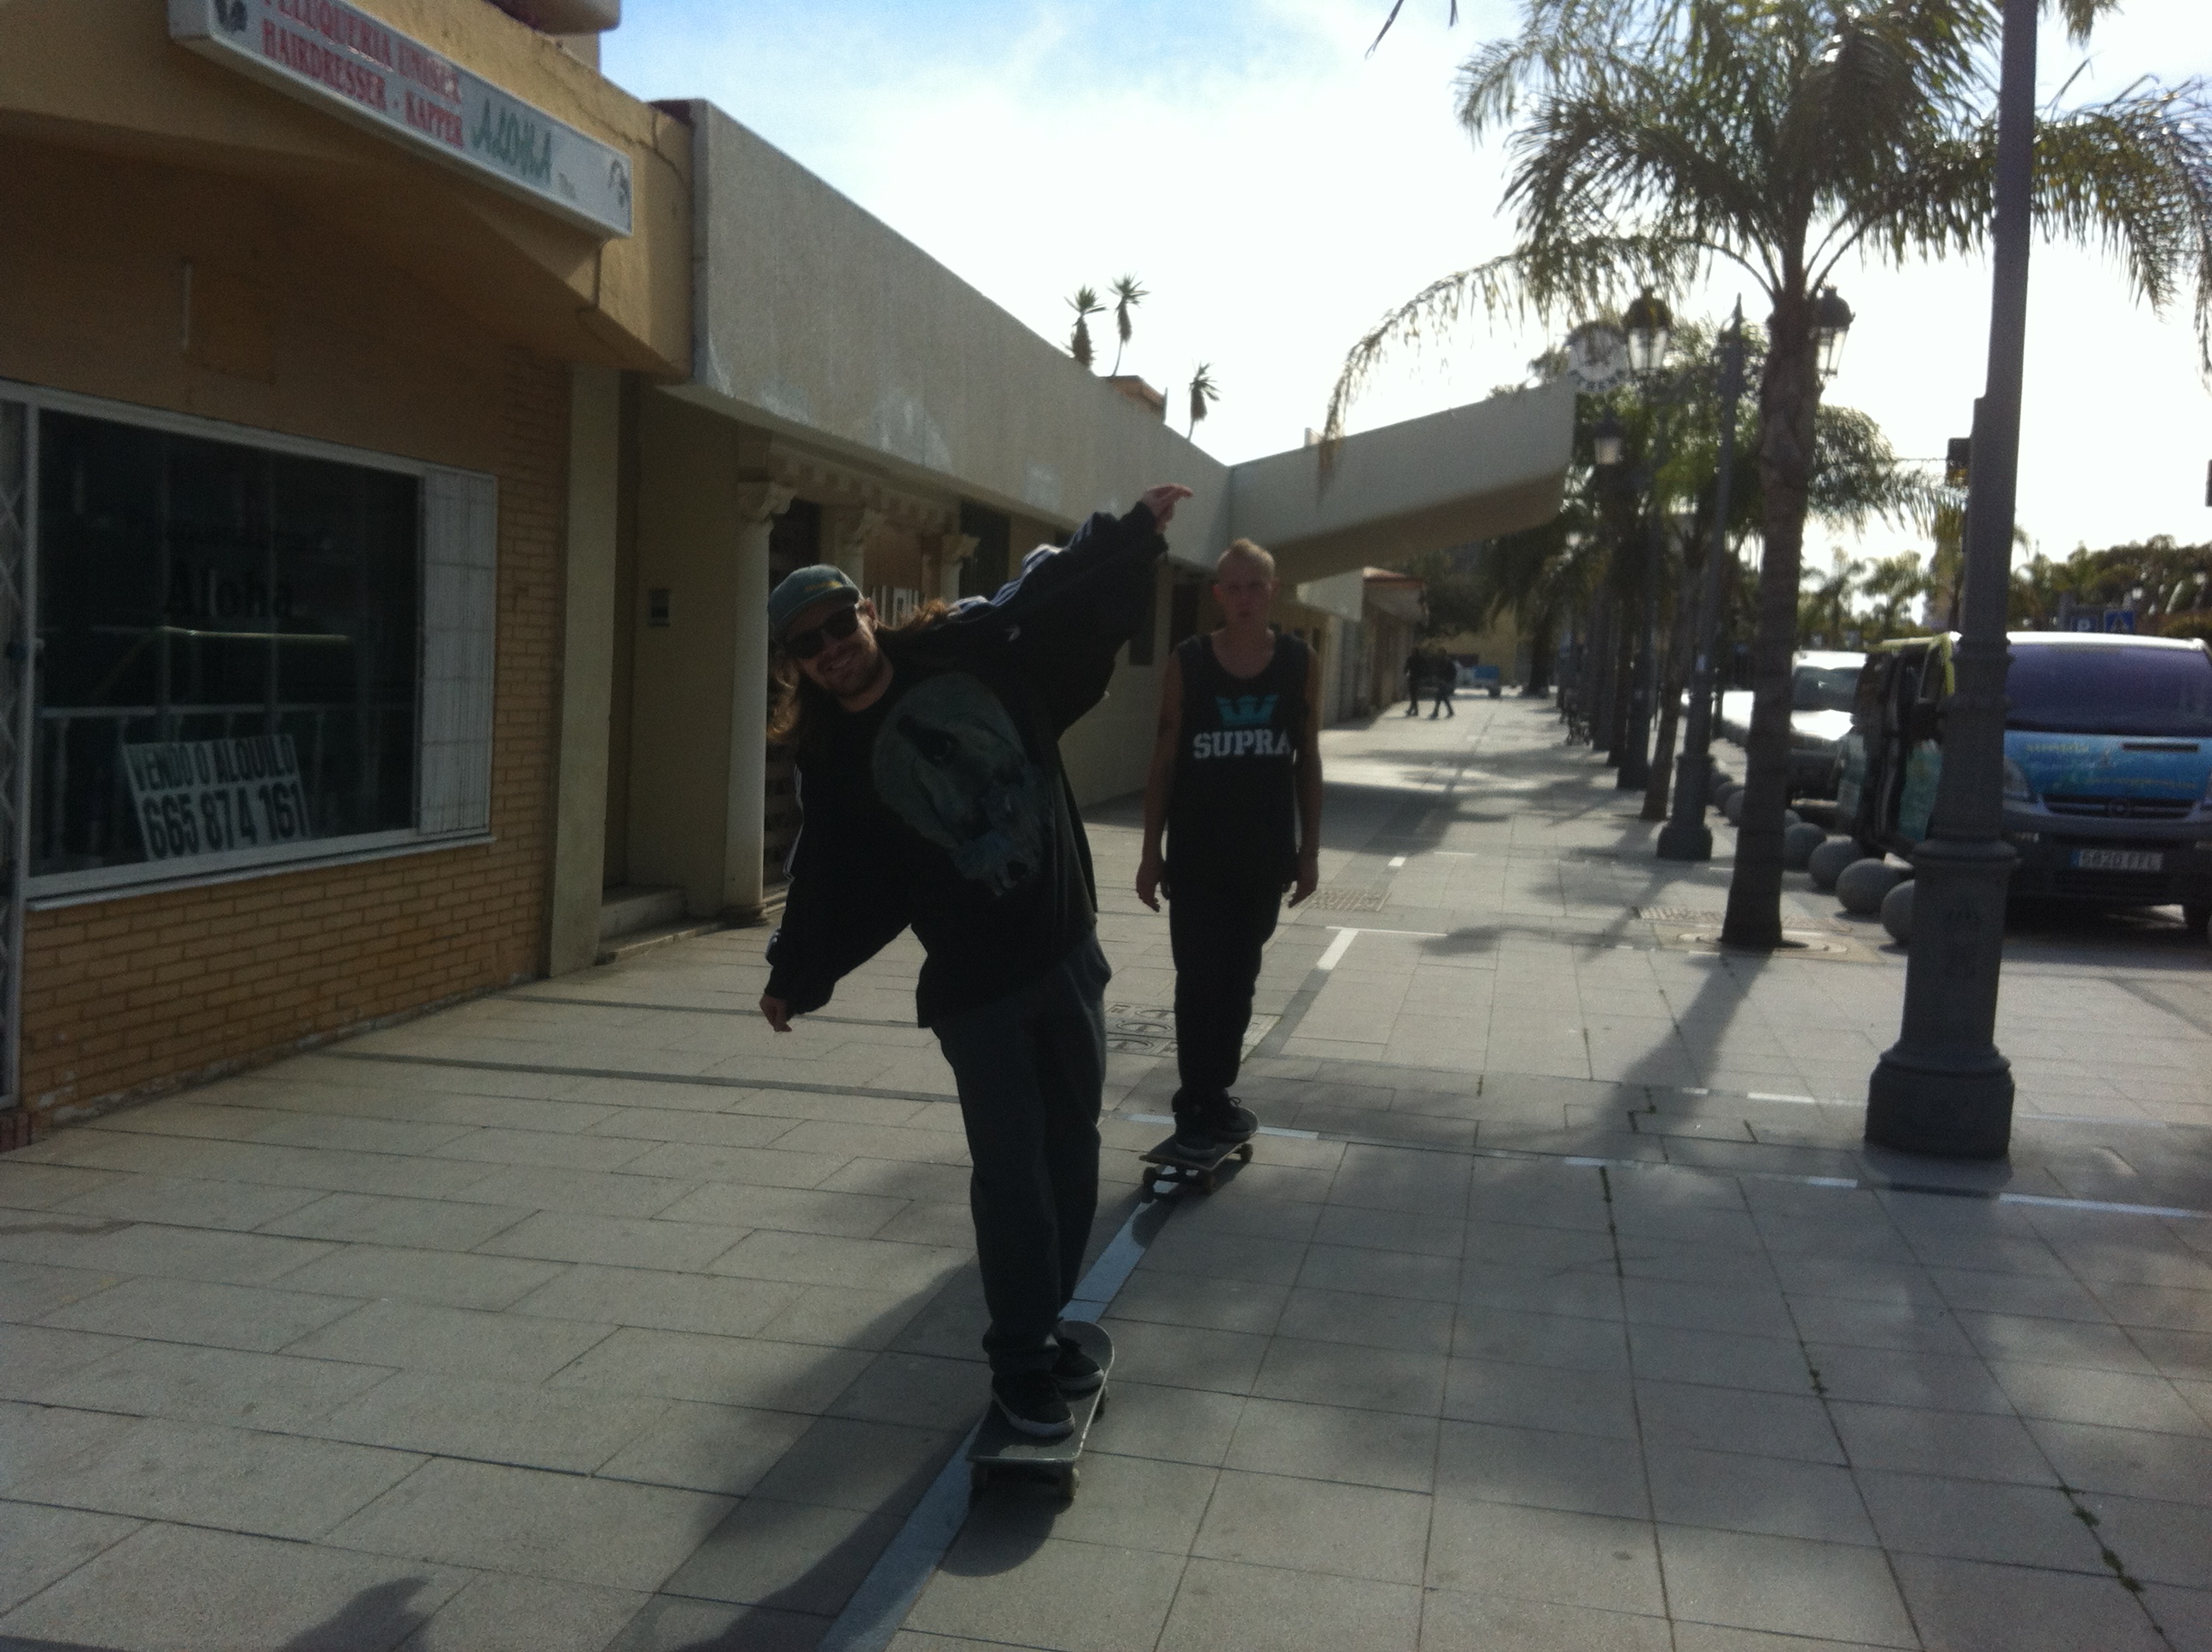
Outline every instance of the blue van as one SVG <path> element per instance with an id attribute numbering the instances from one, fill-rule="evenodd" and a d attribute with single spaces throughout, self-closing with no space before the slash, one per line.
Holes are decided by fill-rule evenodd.
<path id="1" fill-rule="evenodd" d="M 2021 858 L 2011 884 L 2014 896 L 2123 907 L 2179 904 L 2192 932 L 2203 936 L 2212 915 L 2212 653 L 2203 641 L 2109 634 L 2028 632 L 2009 635 L 2003 831 Z M 1927 833 L 1941 769 L 1942 704 L 1953 688 L 1952 638 L 1944 635 L 1885 644 L 1871 651 L 1861 677 L 1839 786 L 1838 823 L 1870 853 L 1906 855 Z"/>

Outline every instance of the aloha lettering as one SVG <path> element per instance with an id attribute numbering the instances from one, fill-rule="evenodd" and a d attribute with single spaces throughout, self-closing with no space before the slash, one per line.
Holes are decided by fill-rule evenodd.
<path id="1" fill-rule="evenodd" d="M 488 98 L 480 106 L 477 120 L 468 138 L 471 151 L 499 165 L 527 181 L 543 187 L 550 185 L 552 173 L 552 133 L 549 128 L 515 108 L 497 106 Z"/>
<path id="2" fill-rule="evenodd" d="M 1200 732 L 1194 735 L 1192 754 L 1194 760 L 1247 756 L 1272 757 L 1293 756 L 1297 748 L 1289 732 L 1264 729 L 1241 729 Z"/>

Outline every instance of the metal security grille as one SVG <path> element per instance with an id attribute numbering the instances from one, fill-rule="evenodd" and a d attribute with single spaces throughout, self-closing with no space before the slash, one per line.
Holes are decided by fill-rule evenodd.
<path id="1" fill-rule="evenodd" d="M 1382 910 L 1386 897 L 1382 891 L 1337 887 L 1324 887 L 1316 890 L 1304 904 L 1316 910 L 1346 912 L 1374 912 Z"/>
<path id="2" fill-rule="evenodd" d="M 1643 921 L 1719 924 L 1724 921 L 1727 914 L 1722 911 L 1674 906 L 1640 906 L 1629 908 L 1632 916 Z"/>
<path id="3" fill-rule="evenodd" d="M 28 552 L 33 475 L 32 420 L 25 403 L 0 400 L 0 1110 L 21 1105 L 20 1049 L 21 959 L 27 854 L 29 763 L 24 759 L 30 740 L 33 659 L 29 629 L 33 566 Z"/>

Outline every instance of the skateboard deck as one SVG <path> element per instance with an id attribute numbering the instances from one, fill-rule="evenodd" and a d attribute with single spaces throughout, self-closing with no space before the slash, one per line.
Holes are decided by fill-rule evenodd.
<path id="1" fill-rule="evenodd" d="M 1175 1137 L 1171 1134 L 1152 1150 L 1139 1156 L 1140 1162 L 1158 1167 L 1149 1176 L 1150 1189 L 1158 1195 L 1182 1187 L 1194 1185 L 1201 1192 L 1212 1193 L 1217 1187 L 1220 1167 L 1232 1157 L 1249 1163 L 1254 1156 L 1251 1140 L 1223 1145 L 1203 1159 L 1189 1159 L 1174 1151 Z"/>
<path id="2" fill-rule="evenodd" d="M 1061 1330 L 1099 1364 L 1107 1380 L 1091 1394 L 1068 1397 L 1073 1427 L 1070 1434 L 1055 1440 L 1041 1439 L 1016 1430 L 994 1402 L 988 1408 L 968 1452 L 972 1498 L 996 1478 L 1041 1480 L 1057 1485 L 1064 1499 L 1072 1499 L 1079 1483 L 1079 1461 L 1092 1422 L 1105 1408 L 1115 1351 L 1111 1338 L 1099 1326 L 1084 1321 L 1064 1321 Z"/>

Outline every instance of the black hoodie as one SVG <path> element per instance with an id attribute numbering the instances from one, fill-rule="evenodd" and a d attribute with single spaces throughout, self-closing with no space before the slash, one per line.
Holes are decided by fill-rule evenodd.
<path id="1" fill-rule="evenodd" d="M 799 1015 L 822 1008 L 838 981 L 911 924 L 927 954 L 917 989 L 918 1020 L 928 1026 L 994 1000 L 1047 973 L 1095 929 L 1096 894 L 1089 848 L 1058 754 L 1057 737 L 1103 698 L 1117 651 L 1146 617 L 1157 557 L 1166 549 L 1150 510 L 1141 504 L 1120 519 L 1093 514 L 1061 552 L 1039 559 L 1000 596 L 913 631 L 880 636 L 894 676 L 884 696 L 861 714 L 833 708 L 796 755 L 804 828 L 792 854 L 785 917 L 769 944 L 769 993 Z"/>

